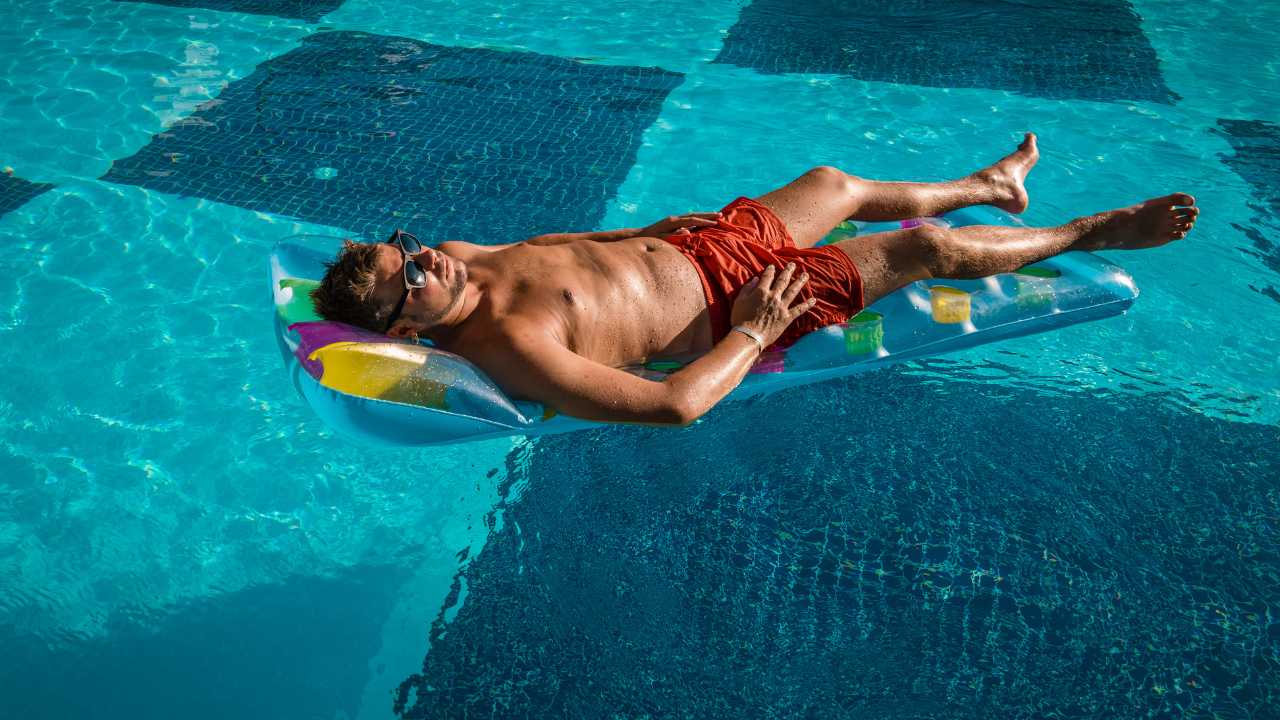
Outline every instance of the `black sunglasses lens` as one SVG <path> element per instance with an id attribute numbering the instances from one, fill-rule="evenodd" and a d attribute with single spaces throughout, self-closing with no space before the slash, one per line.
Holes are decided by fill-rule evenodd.
<path id="1" fill-rule="evenodd" d="M 410 258 L 406 258 L 404 271 L 406 282 L 413 287 L 424 287 L 426 284 L 426 273 Z"/>
<path id="2" fill-rule="evenodd" d="M 400 245 L 405 252 L 412 255 L 422 252 L 424 248 L 415 236 L 403 232 L 399 234 L 399 241 Z"/>

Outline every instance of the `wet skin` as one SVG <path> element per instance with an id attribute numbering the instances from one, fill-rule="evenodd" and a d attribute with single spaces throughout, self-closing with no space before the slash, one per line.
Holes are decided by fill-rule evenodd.
<path id="1" fill-rule="evenodd" d="M 732 322 L 757 332 L 764 344 L 735 331 L 713 345 L 709 315 L 698 271 L 679 250 L 657 237 L 715 223 L 692 215 L 669 218 L 645 229 L 542 236 L 520 243 L 492 247 L 451 241 L 410 258 L 428 274 L 427 286 L 410 291 L 402 315 L 387 334 L 398 337 L 425 337 L 475 363 L 512 397 L 536 400 L 565 413 L 586 419 L 670 425 L 692 423 L 740 383 L 764 347 L 776 339 L 801 310 L 792 307 L 792 269 L 765 268 L 755 290 L 744 289 L 734 302 Z M 930 225 L 868 235 L 832 244 L 847 255 L 862 277 L 864 302 L 869 304 L 900 287 L 925 278 L 972 278 L 1001 273 L 1068 250 L 1153 248 L 1183 238 L 1190 232 L 1199 212 L 1191 195 L 1175 193 L 1132 206 L 1076 219 L 1056 227 L 973 226 L 943 230 Z M 790 184 L 757 198 L 781 220 L 798 248 L 812 247 L 845 218 L 880 221 L 938 214 L 975 204 L 993 204 L 1015 213 L 1028 206 L 1024 179 L 1039 157 L 1035 135 L 1028 132 L 1018 149 L 993 165 L 960 179 L 941 183 L 875 182 L 826 166 L 814 168 Z M 373 301 L 392 307 L 404 292 L 403 268 L 406 258 L 398 246 L 381 245 Z M 684 356 L 692 361 L 658 383 L 615 369 L 653 359 Z M 772 288 L 775 269 L 781 287 Z"/>
<path id="2" fill-rule="evenodd" d="M 711 348 L 711 325 L 698 274 L 688 259 L 669 243 L 654 237 L 634 237 L 606 242 L 581 238 L 550 245 L 528 243 L 491 247 L 456 241 L 445 242 L 413 259 L 429 274 L 427 287 L 412 290 L 402 313 L 408 324 L 397 323 L 391 334 L 429 336 L 438 346 L 472 359 L 483 367 L 490 350 L 514 335 L 543 335 L 579 355 L 614 368 L 653 359 L 705 352 Z M 400 280 L 403 254 L 388 244 L 380 249 L 377 297 L 393 305 L 404 287 Z M 447 324 L 465 311 L 465 320 L 455 326 L 442 327 L 429 321 L 438 316 Z"/>

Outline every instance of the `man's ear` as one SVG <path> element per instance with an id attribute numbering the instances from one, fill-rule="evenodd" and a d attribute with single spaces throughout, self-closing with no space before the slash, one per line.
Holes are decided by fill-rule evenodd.
<path id="1" fill-rule="evenodd" d="M 386 332 L 387 336 L 398 339 L 412 338 L 416 340 L 417 333 L 403 322 L 397 321 L 397 323 Z"/>

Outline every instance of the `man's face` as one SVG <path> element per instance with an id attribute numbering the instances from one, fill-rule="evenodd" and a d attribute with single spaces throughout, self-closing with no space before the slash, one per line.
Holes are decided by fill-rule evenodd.
<path id="1" fill-rule="evenodd" d="M 400 314 L 388 334 L 398 336 L 425 332 L 437 325 L 462 301 L 468 270 L 463 262 L 427 247 L 421 253 L 408 258 L 397 245 L 383 243 L 378 249 L 376 286 L 373 295 L 374 299 L 390 311 L 406 291 L 404 262 L 414 262 L 426 276 L 426 286 L 419 288 L 411 288 Z"/>

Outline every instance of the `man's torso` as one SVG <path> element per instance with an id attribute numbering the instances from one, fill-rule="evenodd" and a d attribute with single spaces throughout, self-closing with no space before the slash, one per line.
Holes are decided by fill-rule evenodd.
<path id="1" fill-rule="evenodd" d="M 579 240 L 557 245 L 531 245 L 524 243 L 494 252 L 468 243 L 443 243 L 439 250 L 467 262 L 471 278 L 485 284 L 485 299 L 460 331 L 445 347 L 466 357 L 492 349 L 491 345 L 518 332 L 545 332 L 573 352 L 606 365 L 619 367 L 659 357 L 674 357 L 705 352 L 712 346 L 712 331 L 699 274 L 679 249 L 660 239 L 640 237 L 611 242 Z"/>

